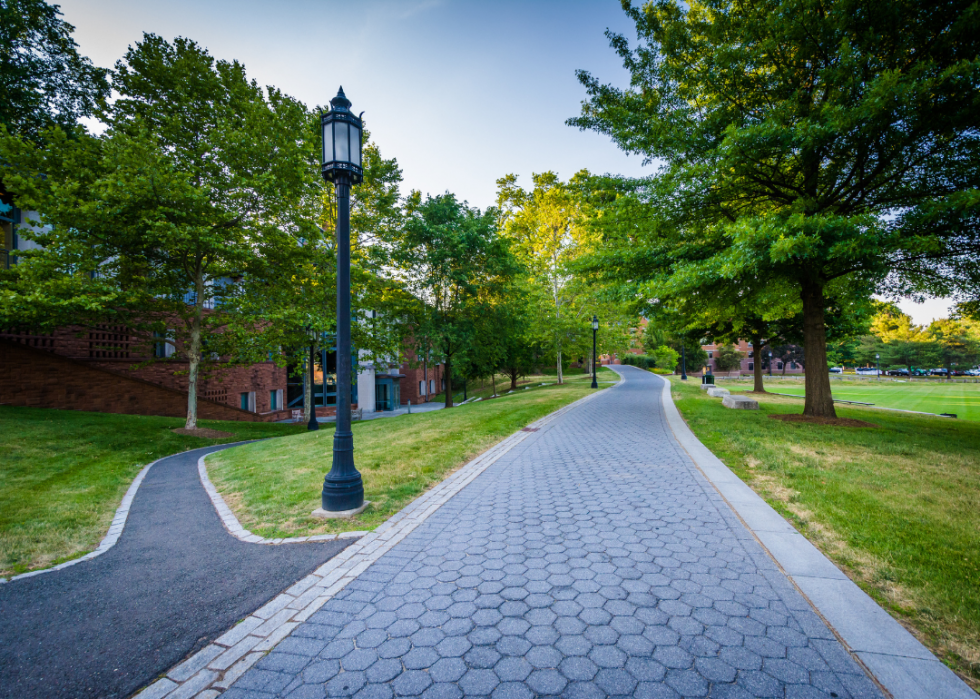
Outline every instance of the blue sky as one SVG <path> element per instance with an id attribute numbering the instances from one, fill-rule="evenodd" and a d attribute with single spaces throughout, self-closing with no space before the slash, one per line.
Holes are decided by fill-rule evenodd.
<path id="1" fill-rule="evenodd" d="M 111 66 L 146 30 L 170 39 L 179 35 L 196 40 L 218 58 L 239 60 L 260 84 L 274 85 L 310 105 L 326 104 L 342 84 L 355 112 L 365 111 L 365 120 L 384 156 L 397 158 L 404 172 L 404 192 L 414 188 L 434 195 L 448 190 L 482 208 L 495 203 L 496 178 L 514 172 L 527 187 L 532 173 L 553 170 L 566 179 L 581 169 L 637 176 L 651 171 L 638 156 L 627 156 L 606 137 L 569 128 L 563 122 L 578 113 L 585 93 L 575 76 L 575 69 L 586 69 L 604 81 L 625 86 L 629 78 L 603 33 L 608 28 L 634 39 L 635 35 L 617 0 L 350 0 L 281 0 L 272 3 L 247 0 L 60 0 L 65 19 L 76 26 L 75 37 L 82 52 L 100 66 Z M 947 302 L 938 299 L 919 306 L 906 301 L 899 304 L 920 324 L 946 315 Z"/>

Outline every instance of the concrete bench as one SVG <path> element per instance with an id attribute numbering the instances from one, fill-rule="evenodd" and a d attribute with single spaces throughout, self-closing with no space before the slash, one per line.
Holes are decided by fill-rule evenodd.
<path id="1" fill-rule="evenodd" d="M 758 402 L 745 396 L 731 395 L 723 396 L 722 405 L 725 407 L 734 409 L 753 410 L 759 410 Z"/>
<path id="2" fill-rule="evenodd" d="M 707 395 L 711 397 L 723 397 L 731 394 L 728 389 L 717 387 L 712 386 L 707 390 Z"/>

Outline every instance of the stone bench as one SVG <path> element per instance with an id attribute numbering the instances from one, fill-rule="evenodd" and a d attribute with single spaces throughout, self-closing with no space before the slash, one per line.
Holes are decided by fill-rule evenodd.
<path id="1" fill-rule="evenodd" d="M 734 395 L 728 395 L 723 397 L 722 404 L 725 407 L 734 409 L 753 410 L 759 410 L 758 402 L 745 396 Z"/>
<path id="2" fill-rule="evenodd" d="M 731 394 L 728 389 L 717 387 L 712 386 L 707 390 L 707 395 L 711 397 L 723 397 Z"/>

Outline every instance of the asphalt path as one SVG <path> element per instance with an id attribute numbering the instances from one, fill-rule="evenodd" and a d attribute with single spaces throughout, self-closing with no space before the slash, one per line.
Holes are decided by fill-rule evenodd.
<path id="1" fill-rule="evenodd" d="M 115 546 L 101 556 L 64 569 L 0 585 L 0 698 L 109 698 L 130 696 L 343 549 L 350 541 L 274 545 L 244 544 L 226 532 L 199 480 L 196 463 L 201 456 L 227 447 L 213 447 L 190 451 L 164 459 L 150 468 L 134 499 L 123 534 Z"/>

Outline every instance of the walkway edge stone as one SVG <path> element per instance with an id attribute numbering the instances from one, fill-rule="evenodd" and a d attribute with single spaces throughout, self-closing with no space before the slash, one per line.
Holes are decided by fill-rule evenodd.
<path id="1" fill-rule="evenodd" d="M 676 438 L 703 475 L 742 520 L 753 535 L 847 647 L 895 699 L 976 699 L 976 693 L 837 567 L 757 494 L 746 485 L 695 436 L 681 416 L 671 397 L 671 381 L 664 379 L 662 403 L 668 423 Z"/>
<path id="2" fill-rule="evenodd" d="M 604 392 L 598 390 L 528 425 L 533 431 L 520 430 L 466 464 L 435 486 L 418 497 L 372 532 L 358 533 L 360 538 L 306 577 L 302 579 L 187 660 L 174 667 L 164 676 L 134 696 L 140 699 L 189 696 L 211 699 L 230 687 L 256 661 L 272 648 L 346 586 L 506 453 L 562 415 Z M 228 531 L 240 539 L 258 543 L 281 543 L 289 540 L 267 540 L 250 534 L 243 528 L 211 483 L 202 457 L 198 463 L 200 477 Z M 198 656 L 215 658 L 188 678 L 182 670 L 198 663 Z M 624 379 L 621 375 L 618 382 L 609 391 L 623 384 Z M 248 628 L 248 632 L 236 632 L 241 627 Z M 310 541 L 323 539 L 308 537 Z M 237 525 L 238 533 L 231 529 Z"/>

